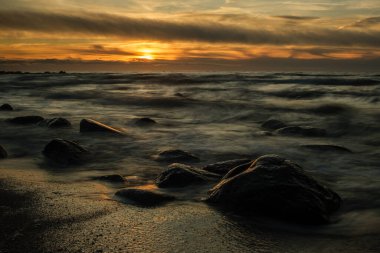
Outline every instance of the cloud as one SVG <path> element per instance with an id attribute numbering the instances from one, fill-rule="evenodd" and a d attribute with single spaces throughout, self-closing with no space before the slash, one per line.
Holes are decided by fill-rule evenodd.
<path id="1" fill-rule="evenodd" d="M 278 18 L 294 21 L 303 21 L 319 19 L 319 17 L 305 16 L 298 16 L 286 15 L 282 15 L 280 16 L 275 16 L 273 17 Z"/>
<path id="2" fill-rule="evenodd" d="M 72 48 L 72 51 L 77 52 L 82 54 L 101 55 L 113 55 L 132 56 L 137 56 L 137 54 L 133 52 L 129 52 L 122 50 L 118 48 L 109 48 L 99 44 L 94 44 L 96 45 L 92 45 L 90 48 L 84 49 L 77 49 L 73 50 Z"/>
<path id="3" fill-rule="evenodd" d="M 376 25 L 379 25 L 380 23 L 380 16 L 376 16 L 378 17 L 371 17 L 360 20 L 356 22 L 349 26 L 349 27 L 366 28 Z"/>
<path id="4" fill-rule="evenodd" d="M 154 40 L 169 41 L 193 41 L 215 43 L 237 43 L 255 45 L 261 45 L 265 44 L 276 45 L 322 45 L 351 46 L 356 45 L 372 47 L 379 47 L 380 43 L 380 31 L 363 31 L 344 29 L 339 30 L 313 27 L 297 27 L 297 29 L 292 29 L 285 27 L 273 30 L 256 28 L 252 29 L 235 25 L 224 25 L 219 23 L 205 22 L 199 20 L 196 22 L 184 22 L 150 19 L 133 18 L 124 16 L 95 13 L 78 13 L 74 14 L 52 13 L 32 12 L 0 11 L 0 29 L 10 31 L 23 31 L 40 32 L 50 34 L 82 34 L 108 37 L 113 36 L 128 39 Z"/>

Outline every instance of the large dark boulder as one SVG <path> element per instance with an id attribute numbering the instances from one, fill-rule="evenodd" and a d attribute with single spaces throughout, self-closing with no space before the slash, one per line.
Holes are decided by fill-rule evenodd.
<path id="1" fill-rule="evenodd" d="M 40 116 L 22 116 L 13 118 L 7 120 L 8 122 L 14 124 L 23 125 L 36 124 L 44 120 L 44 118 Z"/>
<path id="2" fill-rule="evenodd" d="M 150 118 L 144 117 L 145 118 L 140 118 L 135 120 L 135 125 L 139 126 L 140 127 L 147 127 L 152 126 L 158 123 L 154 120 Z"/>
<path id="3" fill-rule="evenodd" d="M 273 119 L 270 119 L 268 120 L 263 123 L 262 123 L 261 127 L 269 130 L 276 130 L 282 128 L 287 127 L 287 125 L 281 121 Z"/>
<path id="4" fill-rule="evenodd" d="M 321 224 L 329 222 L 329 215 L 339 208 L 341 199 L 335 192 L 319 183 L 312 177 L 307 175 L 303 169 L 298 165 L 290 161 L 275 155 L 267 155 L 261 157 L 256 160 L 247 168 L 238 168 L 231 171 L 209 192 L 208 202 L 218 204 L 225 207 L 248 214 L 252 214 L 257 213 L 302 223 L 311 224 Z"/>
<path id="5" fill-rule="evenodd" d="M 8 157 L 7 151 L 0 145 L 0 159 L 4 159 Z"/>
<path id="6" fill-rule="evenodd" d="M 203 170 L 218 174 L 223 176 L 229 172 L 232 169 L 243 164 L 251 163 L 252 161 L 252 159 L 236 159 L 232 160 L 229 160 L 216 163 L 207 165 L 202 168 Z"/>
<path id="7" fill-rule="evenodd" d="M 13 107 L 9 104 L 4 104 L 0 106 L 0 111 L 13 111 Z"/>
<path id="8" fill-rule="evenodd" d="M 121 135 L 125 134 L 121 131 L 112 127 L 99 122 L 91 119 L 82 119 L 80 123 L 80 132 L 102 132 L 120 135 Z"/>
<path id="9" fill-rule="evenodd" d="M 297 136 L 316 137 L 323 137 L 327 135 L 327 131 L 324 129 L 312 127 L 311 127 L 290 126 L 282 128 L 276 130 L 276 133 L 283 135 L 293 136 Z"/>
<path id="10" fill-rule="evenodd" d="M 136 205 L 148 207 L 155 206 L 166 203 L 167 202 L 172 201 L 176 199 L 175 197 L 170 195 L 146 190 L 129 188 L 125 188 L 127 189 L 122 189 L 116 192 L 115 195 L 116 197 L 120 198 L 125 201 L 129 201 Z"/>
<path id="11" fill-rule="evenodd" d="M 47 144 L 42 152 L 45 157 L 57 164 L 65 166 L 81 164 L 87 161 L 89 157 L 89 151 L 84 148 L 78 144 L 74 142 L 66 140 L 60 139 L 54 139 Z"/>
<path id="12" fill-rule="evenodd" d="M 169 166 L 168 169 L 161 173 L 156 180 L 157 187 L 163 188 L 178 187 L 183 187 L 188 186 L 192 184 L 197 184 L 220 179 L 219 175 L 199 169 L 187 165 L 175 163 Z"/>
<path id="13" fill-rule="evenodd" d="M 199 158 L 188 152 L 181 150 L 176 149 L 172 150 L 166 150 L 161 152 L 153 157 L 156 161 L 173 163 L 180 162 L 199 162 L 200 160 Z"/>

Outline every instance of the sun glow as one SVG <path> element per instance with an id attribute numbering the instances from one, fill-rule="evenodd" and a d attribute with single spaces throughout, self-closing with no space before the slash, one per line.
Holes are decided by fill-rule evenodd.
<path id="1" fill-rule="evenodd" d="M 140 51 L 142 52 L 140 53 L 144 54 L 138 57 L 139 59 L 148 60 L 153 60 L 155 59 L 153 55 L 153 50 L 151 49 L 144 49 Z"/>

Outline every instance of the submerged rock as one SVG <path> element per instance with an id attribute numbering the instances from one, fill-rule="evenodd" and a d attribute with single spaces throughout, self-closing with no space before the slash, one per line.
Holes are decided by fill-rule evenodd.
<path id="1" fill-rule="evenodd" d="M 80 123 L 80 132 L 103 132 L 117 134 L 122 135 L 125 134 L 121 131 L 112 127 L 99 122 L 91 119 L 82 119 Z"/>
<path id="2" fill-rule="evenodd" d="M 7 151 L 0 145 L 0 159 L 4 159 L 8 157 Z"/>
<path id="3" fill-rule="evenodd" d="M 111 174 L 113 175 L 109 175 L 97 176 L 93 177 L 93 179 L 103 181 L 115 183 L 124 183 L 125 181 L 124 177 L 120 176 L 122 175 L 115 174 Z"/>
<path id="4" fill-rule="evenodd" d="M 13 107 L 9 104 L 4 104 L 0 106 L 0 111 L 13 111 Z"/>
<path id="5" fill-rule="evenodd" d="M 138 189 L 126 188 L 128 189 L 122 189 L 116 192 L 115 194 L 116 196 L 128 201 L 131 201 L 137 205 L 149 207 L 150 206 L 156 206 L 176 199 L 175 197 L 167 194 L 159 193 L 154 192 L 146 190 Z"/>
<path id="6" fill-rule="evenodd" d="M 13 118 L 7 120 L 7 122 L 14 124 L 25 125 L 32 124 L 36 124 L 44 120 L 44 118 L 40 116 L 22 116 Z"/>
<path id="7" fill-rule="evenodd" d="M 338 104 L 333 103 L 329 104 L 324 104 L 314 108 L 311 108 L 310 111 L 311 111 L 318 114 L 339 114 L 344 113 L 350 110 L 350 107 L 346 105 L 342 104 Z"/>
<path id="8" fill-rule="evenodd" d="M 65 166 L 79 164 L 84 163 L 88 159 L 89 151 L 84 148 L 78 144 L 74 142 L 66 140 L 60 139 L 54 139 L 47 144 L 42 152 L 48 159 L 60 165 L 64 165 Z"/>
<path id="9" fill-rule="evenodd" d="M 184 187 L 193 184 L 207 182 L 213 180 L 219 179 L 220 177 L 219 175 L 199 169 L 187 165 L 175 163 L 169 166 L 167 170 L 161 173 L 156 180 L 157 186 L 161 188 L 180 187 Z"/>
<path id="10" fill-rule="evenodd" d="M 229 160 L 216 163 L 207 165 L 202 168 L 203 170 L 218 174 L 223 176 L 229 172 L 232 169 L 243 164 L 246 164 L 252 162 L 252 160 L 250 159 L 236 159 L 234 160 Z"/>
<path id="11" fill-rule="evenodd" d="M 67 119 L 59 117 L 60 118 L 54 118 L 47 121 L 47 127 L 50 128 L 60 128 L 71 127 L 71 123 Z"/>
<path id="12" fill-rule="evenodd" d="M 312 127 L 311 127 L 290 126 L 282 128 L 276 130 L 276 133 L 283 135 L 294 135 L 298 136 L 317 137 L 322 137 L 327 135 L 327 131 L 324 129 Z"/>
<path id="13" fill-rule="evenodd" d="M 153 157 L 156 161 L 168 162 L 172 163 L 179 162 L 199 162 L 200 160 L 199 158 L 188 152 L 181 150 L 176 149 L 174 150 L 166 150 L 161 152 Z"/>
<path id="14" fill-rule="evenodd" d="M 247 168 L 239 168 L 232 170 L 209 192 L 209 196 L 206 201 L 210 203 L 215 203 L 234 210 L 249 214 L 258 213 L 297 222 L 309 224 L 321 224 L 329 222 L 329 215 L 338 209 L 340 205 L 341 199 L 335 192 L 320 184 L 314 179 L 306 174 L 300 166 L 290 161 L 275 155 L 267 155 L 258 158 Z"/>
<path id="15" fill-rule="evenodd" d="M 272 130 L 276 130 L 282 128 L 287 127 L 287 125 L 281 121 L 273 119 L 270 119 L 268 120 L 263 123 L 262 123 L 261 127 L 267 129 Z"/>
<path id="16" fill-rule="evenodd" d="M 319 144 L 315 144 L 313 145 L 302 145 L 301 147 L 307 148 L 307 149 L 320 152 L 328 152 L 345 153 L 353 153 L 350 149 L 340 146 L 335 145 Z"/>
<path id="17" fill-rule="evenodd" d="M 140 118 L 135 121 L 135 123 L 137 126 L 144 127 L 151 126 L 156 124 L 158 123 L 154 120 L 150 118 L 144 117 L 145 118 Z"/>

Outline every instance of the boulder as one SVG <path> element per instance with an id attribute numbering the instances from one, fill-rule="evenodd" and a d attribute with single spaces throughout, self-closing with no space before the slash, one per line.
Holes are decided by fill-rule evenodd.
<path id="1" fill-rule="evenodd" d="M 125 181 L 124 177 L 120 176 L 122 175 L 115 174 L 113 174 L 111 175 L 96 176 L 92 178 L 95 180 L 97 180 L 104 181 L 114 183 L 124 183 Z"/>
<path id="2" fill-rule="evenodd" d="M 7 151 L 0 145 L 0 159 L 4 159 L 8 157 Z"/>
<path id="3" fill-rule="evenodd" d="M 169 166 L 168 169 L 161 173 L 156 180 L 157 187 L 163 188 L 178 187 L 183 187 L 188 186 L 192 184 L 197 184 L 220 179 L 219 175 L 199 169 L 187 165 L 175 163 Z"/>
<path id="4" fill-rule="evenodd" d="M 80 164 L 84 163 L 88 159 L 89 151 L 84 148 L 78 144 L 74 142 L 66 140 L 60 139 L 54 139 L 47 144 L 42 152 L 46 158 L 60 165 L 66 166 Z"/>
<path id="5" fill-rule="evenodd" d="M 112 127 L 99 122 L 91 119 L 82 119 L 80 123 L 80 132 L 103 132 L 121 135 L 125 134 L 121 131 Z"/>
<path id="6" fill-rule="evenodd" d="M 158 123 L 154 120 L 150 118 L 144 117 L 145 118 L 140 118 L 135 121 L 135 124 L 138 126 L 142 127 L 146 127 L 151 126 L 156 124 Z"/>
<path id="7" fill-rule="evenodd" d="M 292 135 L 297 136 L 318 137 L 322 137 L 327 135 L 327 133 L 325 129 L 324 129 L 312 127 L 289 126 L 287 127 L 281 128 L 276 130 L 276 133 L 281 135 L 285 135 L 292 136 Z"/>
<path id="8" fill-rule="evenodd" d="M 178 162 L 199 162 L 200 160 L 199 158 L 188 152 L 182 150 L 174 149 L 172 150 L 166 150 L 161 152 L 153 157 L 156 161 L 165 162 L 175 163 Z"/>
<path id="9" fill-rule="evenodd" d="M 116 192 L 115 195 L 117 197 L 127 201 L 130 201 L 135 204 L 141 206 L 149 207 L 152 206 L 156 206 L 176 199 L 175 197 L 167 194 L 159 193 L 146 190 L 130 188 L 125 188 L 127 189 L 122 189 Z"/>
<path id="10" fill-rule="evenodd" d="M 44 120 L 44 118 L 40 116 L 22 116 L 13 118 L 7 120 L 9 123 L 21 125 L 36 124 Z"/>
<path id="11" fill-rule="evenodd" d="M 50 128 L 60 128 L 71 127 L 71 123 L 67 119 L 59 117 L 60 118 L 54 118 L 47 121 L 47 127 Z"/>
<path id="12" fill-rule="evenodd" d="M 262 123 L 261 127 L 269 130 L 276 130 L 282 128 L 287 127 L 287 125 L 281 121 L 273 119 L 270 119 L 268 120 L 263 123 Z"/>
<path id="13" fill-rule="evenodd" d="M 243 164 L 251 163 L 253 161 L 250 159 L 236 159 L 232 160 L 229 160 L 216 163 L 207 165 L 202 168 L 203 170 L 218 174 L 223 176 L 229 172 L 232 169 Z"/>
<path id="14" fill-rule="evenodd" d="M 4 104 L 0 106 L 0 111 L 13 111 L 13 107 L 9 104 Z"/>
<path id="15" fill-rule="evenodd" d="M 314 151 L 321 152 L 327 152 L 344 153 L 353 153 L 350 149 L 340 146 L 335 145 L 321 144 L 316 144 L 312 145 L 302 145 L 301 147 Z"/>
<path id="16" fill-rule="evenodd" d="M 323 224 L 329 222 L 329 216 L 340 207 L 341 198 L 335 192 L 319 183 L 305 172 L 300 166 L 290 161 L 275 155 L 267 155 L 258 158 L 247 168 L 238 167 L 232 170 L 213 188 L 209 191 L 209 195 L 206 201 L 212 203 L 247 214 L 261 214 L 296 222 L 310 224 Z"/>

